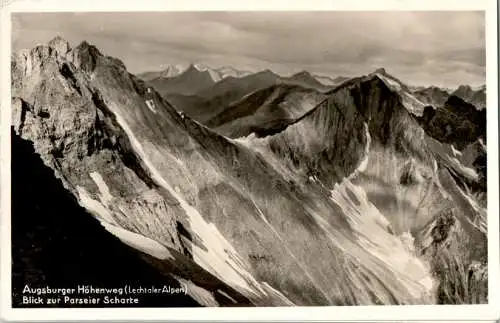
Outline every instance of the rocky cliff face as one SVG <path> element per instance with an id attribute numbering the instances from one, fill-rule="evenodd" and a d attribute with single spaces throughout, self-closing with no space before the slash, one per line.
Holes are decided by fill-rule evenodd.
<path id="1" fill-rule="evenodd" d="M 328 305 L 433 303 L 439 283 L 432 274 L 432 269 L 413 244 L 399 235 L 409 232 L 420 232 L 424 220 L 432 221 L 443 198 L 460 204 L 451 207 L 468 234 L 481 237 L 481 209 L 457 182 L 474 183 L 477 175 L 453 158 L 441 143 L 431 141 L 402 103 L 400 95 L 376 75 L 353 80 L 329 93 L 325 101 L 290 124 L 263 138 L 252 135 L 235 140 L 220 135 L 177 111 L 145 83 L 128 73 L 121 61 L 101 54 L 97 48 L 85 42 L 73 49 L 61 38 L 16 55 L 12 59 L 13 128 L 19 137 L 32 142 L 35 150 L 82 207 L 94 216 L 111 235 L 146 255 L 151 266 L 188 286 L 191 298 L 202 305 Z"/>

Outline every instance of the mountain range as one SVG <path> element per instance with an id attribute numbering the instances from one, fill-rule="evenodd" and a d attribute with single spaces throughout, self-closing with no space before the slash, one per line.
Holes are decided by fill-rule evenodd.
<path id="1" fill-rule="evenodd" d="M 30 176 L 14 171 L 12 182 L 30 187 L 13 190 L 13 200 L 12 218 L 36 220 L 36 226 L 28 221 L 16 220 L 14 240 L 20 244 L 27 235 L 31 241 L 13 254 L 13 290 L 18 292 L 33 275 L 49 286 L 75 285 L 74 276 L 84 280 L 76 284 L 120 284 L 126 281 L 187 286 L 187 295 L 175 301 L 168 298 L 140 300 L 147 306 L 295 306 L 487 303 L 486 142 L 485 113 L 454 94 L 441 106 L 432 106 L 418 98 L 411 88 L 383 69 L 343 81 L 339 85 L 318 89 L 317 79 L 306 71 L 285 79 L 269 70 L 247 75 L 227 76 L 216 82 L 212 74 L 193 65 L 175 77 L 156 76 L 148 81 L 129 73 L 123 61 L 104 54 L 86 40 L 73 48 L 59 36 L 48 43 L 12 54 L 12 164 L 29 166 L 44 176 Z M 46 232 L 58 232 L 56 244 Z M 15 306 L 23 306 L 16 293 L 13 299 Z M 109 278 L 111 270 L 119 271 L 119 277 Z M 100 267 L 107 266 L 104 276 L 99 276 Z M 37 198 L 37 189 L 47 193 Z M 88 246 L 96 246 L 94 257 Z M 71 241 L 64 250 L 65 237 Z"/>
<path id="2" fill-rule="evenodd" d="M 183 73 L 187 70 L 194 67 L 197 71 L 202 72 L 207 71 L 210 75 L 213 81 L 213 82 L 217 82 L 227 77 L 242 77 L 247 75 L 252 74 L 252 72 L 239 70 L 230 66 L 225 66 L 217 68 L 212 68 L 207 65 L 203 64 L 193 64 L 193 63 L 186 66 L 180 65 L 169 65 L 164 69 L 160 71 L 154 71 L 139 73 L 137 76 L 146 81 L 150 81 L 156 78 L 170 78 L 178 76 Z"/>
<path id="3" fill-rule="evenodd" d="M 228 78 L 243 78 L 253 74 L 262 74 L 267 72 L 266 70 L 255 73 L 234 68 L 235 67 L 225 66 L 218 68 L 212 68 L 204 64 L 191 64 L 185 67 L 181 65 L 170 65 L 166 68 L 160 71 L 143 72 L 137 75 L 145 81 L 154 83 L 155 84 L 167 84 L 172 81 L 168 79 L 174 79 L 184 74 L 205 74 L 202 72 L 207 72 L 210 76 L 213 82 L 216 83 Z M 330 77 L 313 75 L 306 71 L 302 71 L 289 76 L 280 76 L 275 74 L 276 78 L 280 79 L 284 82 L 297 83 L 301 83 L 310 87 L 321 89 L 325 89 L 333 85 L 337 85 L 349 78 L 343 77 L 338 77 L 334 79 Z M 176 92 L 174 89 L 168 92 Z"/>
<path id="4" fill-rule="evenodd" d="M 192 64 L 182 71 L 172 66 L 163 71 L 138 75 L 144 80 L 153 86 L 161 95 L 175 106 L 177 110 L 184 112 L 199 122 L 205 123 L 219 113 L 235 104 L 245 96 L 278 84 L 299 86 L 305 89 L 312 89 L 322 93 L 329 91 L 349 80 L 349 78 L 341 76 L 334 78 L 314 75 L 306 71 L 302 71 L 290 76 L 281 76 L 269 70 L 264 70 L 256 73 L 244 72 L 237 72 L 216 77 L 212 76 L 222 69 L 212 69 L 202 64 Z M 469 86 L 462 85 L 453 91 L 435 86 L 423 87 L 409 86 L 385 72 L 385 69 L 381 68 L 371 73 L 377 73 L 388 81 L 393 90 L 401 91 L 401 97 L 405 102 L 405 106 L 411 106 L 415 113 L 421 115 L 425 106 L 442 107 L 450 96 L 454 95 L 472 104 L 478 109 L 484 109 L 486 105 L 486 87 L 482 86 L 475 89 Z M 237 69 L 225 67 L 226 70 L 238 71 Z M 172 69 L 176 69 L 177 73 L 172 74 Z"/>

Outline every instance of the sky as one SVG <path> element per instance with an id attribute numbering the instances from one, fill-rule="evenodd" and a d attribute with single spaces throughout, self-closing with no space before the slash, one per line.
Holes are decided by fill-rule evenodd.
<path id="1" fill-rule="evenodd" d="M 85 13 L 17 13 L 12 16 L 12 50 L 32 47 L 47 42 L 56 36 L 62 36 L 74 47 L 84 40 L 97 46 L 103 54 L 120 58 L 132 73 L 161 70 L 170 65 L 186 65 L 190 63 L 201 63 L 212 67 L 231 66 L 243 70 L 257 71 L 269 68 L 280 75 L 288 75 L 304 70 L 315 74 L 333 76 L 361 76 L 383 66 L 389 73 L 411 85 L 434 85 L 453 88 L 461 84 L 480 85 L 486 82 L 485 18 L 484 12 L 458 11 L 419 11 L 409 12 L 397 11 L 361 12 L 322 11 L 318 12 L 159 12 Z"/>

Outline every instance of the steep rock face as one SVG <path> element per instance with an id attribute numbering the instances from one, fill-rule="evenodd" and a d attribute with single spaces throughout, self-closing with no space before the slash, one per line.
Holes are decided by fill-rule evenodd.
<path id="1" fill-rule="evenodd" d="M 411 154 L 424 160 L 428 154 L 419 140 L 411 140 L 423 134 L 417 124 L 406 110 L 402 107 L 398 96 L 393 94 L 381 79 L 374 77 L 354 80 L 330 92 L 328 98 L 296 121 L 282 132 L 274 136 L 265 139 L 271 151 L 282 159 L 290 160 L 290 168 L 295 172 L 311 175 L 315 174 L 324 178 L 329 187 L 354 171 L 364 159 L 369 142 L 383 146 L 390 146 L 398 153 L 402 154 L 406 157 Z M 332 170 L 332 165 L 338 169 Z"/>
<path id="2" fill-rule="evenodd" d="M 158 186 L 153 180 L 149 170 L 133 148 L 133 144 L 103 99 L 102 93 L 93 83 L 91 72 L 104 66 L 110 67 L 106 77 L 118 82 L 115 86 L 125 93 L 146 94 L 146 87 L 129 75 L 118 60 L 101 55 L 97 49 L 85 42 L 70 52 L 58 51 L 62 46 L 55 47 L 53 42 L 47 46 L 40 46 L 28 52 L 24 52 L 13 58 L 12 88 L 13 92 L 13 129 L 24 139 L 33 141 L 35 149 L 46 165 L 55 170 L 55 175 L 61 179 L 65 187 L 78 198 L 79 204 L 84 207 L 125 243 L 155 257 L 156 261 L 170 258 L 172 252 L 185 262 L 193 263 L 189 249 L 182 240 L 181 221 L 175 215 L 181 213 L 179 203 L 167 192 L 158 191 Z M 202 284 L 211 274 L 205 273 L 198 276 Z M 149 111 L 143 98 L 140 103 Z M 229 295 L 241 299 L 230 290 Z"/>
<path id="3" fill-rule="evenodd" d="M 416 139 L 425 136 L 391 90 L 378 78 L 355 80 L 329 94 L 328 99 L 277 134 L 260 139 L 231 140 L 214 132 L 176 110 L 146 84 L 128 73 L 120 61 L 104 56 L 91 45 L 85 43 L 61 54 L 51 46 L 41 46 L 13 58 L 14 129 L 22 138 L 33 141 L 36 150 L 83 206 L 97 218 L 106 229 L 127 244 L 149 255 L 148 261 L 156 268 L 189 285 L 194 299 L 203 305 L 305 305 L 406 304 L 433 302 L 435 285 L 428 267 L 411 245 L 400 239 L 385 214 L 382 202 L 374 200 L 368 184 L 384 185 L 375 180 L 360 181 L 368 162 L 380 161 L 379 172 L 391 157 L 401 164 L 413 155 L 416 164 L 400 168 L 418 172 L 409 177 L 414 182 L 427 177 L 426 172 L 434 160 L 428 158 L 430 149 Z"/>

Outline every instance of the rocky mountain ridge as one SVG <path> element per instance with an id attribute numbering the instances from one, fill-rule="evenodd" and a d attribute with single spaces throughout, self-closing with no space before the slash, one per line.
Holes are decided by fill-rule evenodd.
<path id="1" fill-rule="evenodd" d="M 485 233 L 484 208 L 476 202 L 470 192 L 479 176 L 469 163 L 473 158 L 458 158 L 450 147 L 427 135 L 405 103 L 400 88 L 395 87 L 388 75 L 371 75 L 352 80 L 327 93 L 325 99 L 273 133 L 258 138 L 252 133 L 245 137 L 229 138 L 214 131 L 178 111 L 149 85 L 128 72 L 121 61 L 104 55 L 95 47 L 85 42 L 72 49 L 63 39 L 57 38 L 48 44 L 14 55 L 12 61 L 13 129 L 20 138 L 32 142 L 35 150 L 82 207 L 94 216 L 108 232 L 126 244 L 149 256 L 147 260 L 157 270 L 188 286 L 189 296 L 204 306 L 234 306 L 398 304 L 434 303 L 446 286 L 432 273 L 436 270 L 416 246 L 425 245 L 427 249 L 447 243 L 454 245 L 458 242 L 451 234 L 439 241 L 432 233 L 441 212 L 452 212 L 456 225 L 477 245 Z M 417 244 L 401 237 L 408 233 L 419 239 Z M 481 254 L 469 256 L 480 262 L 485 260 Z M 273 79 L 269 70 L 258 77 Z"/>

